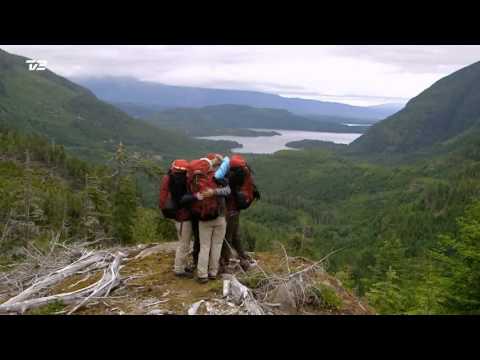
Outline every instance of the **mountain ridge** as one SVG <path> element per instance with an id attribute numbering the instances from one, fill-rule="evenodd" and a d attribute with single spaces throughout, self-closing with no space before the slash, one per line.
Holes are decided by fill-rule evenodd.
<path id="1" fill-rule="evenodd" d="M 284 109 L 296 114 L 324 115 L 356 118 L 381 119 L 391 114 L 393 110 L 371 107 L 361 107 L 340 103 L 298 98 L 291 98 L 259 91 L 243 90 L 214 89 L 198 87 L 167 85 L 153 82 L 137 80 L 131 77 L 71 77 L 74 81 L 90 89 L 102 100 L 115 103 L 129 102 L 131 103 L 174 108 L 179 107 L 188 107 L 192 108 L 226 104 L 251 106 L 255 107 Z"/>
<path id="2" fill-rule="evenodd" d="M 309 131 L 332 132 L 348 133 L 356 131 L 363 131 L 368 127 L 364 126 L 355 127 L 355 129 L 340 122 L 340 118 L 332 118 L 328 116 L 319 116 L 316 120 L 290 113 L 289 111 L 281 109 L 259 108 L 241 105 L 229 105 L 213 105 L 200 108 L 178 108 L 165 110 L 144 118 L 145 121 L 163 128 L 169 128 L 179 130 L 183 130 L 187 135 L 194 136 L 208 136 L 209 133 L 217 132 L 221 129 L 276 129 Z M 353 119 L 344 119 L 345 123 Z"/>
<path id="3" fill-rule="evenodd" d="M 436 145 L 439 145 L 462 134 L 473 130 L 480 123 L 480 62 L 476 62 L 441 79 L 409 101 L 404 109 L 371 127 L 366 133 L 350 145 L 353 151 L 368 153 L 410 153 Z"/>
<path id="4" fill-rule="evenodd" d="M 158 128 L 138 119 L 134 119 L 119 109 L 98 99 L 93 92 L 50 71 L 29 71 L 25 62 L 28 58 L 16 55 L 0 50 L 0 125 L 46 136 L 58 143 L 62 143 L 69 149 L 88 157 L 98 159 L 99 152 L 112 152 L 116 144 L 121 142 L 135 150 L 152 152 L 168 157 L 180 156 L 188 154 L 208 152 L 209 147 L 223 152 L 229 147 L 225 144 L 193 139 L 173 131 Z"/>

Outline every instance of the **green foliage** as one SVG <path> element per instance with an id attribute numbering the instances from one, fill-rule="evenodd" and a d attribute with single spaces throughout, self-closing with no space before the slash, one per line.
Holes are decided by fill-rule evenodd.
<path id="1" fill-rule="evenodd" d="M 157 242 L 160 240 L 166 240 L 159 233 L 158 228 L 158 224 L 160 216 L 158 211 L 152 209 L 140 208 L 137 211 L 136 220 L 133 226 L 133 239 L 135 243 L 150 243 Z M 169 239 L 174 239 L 174 237 L 170 237 Z"/>
<path id="2" fill-rule="evenodd" d="M 445 313 L 445 309 L 441 305 L 443 298 L 444 279 L 440 275 L 439 267 L 435 267 L 431 257 L 429 256 L 425 261 L 419 262 L 418 267 L 421 267 L 421 272 L 423 275 L 419 285 L 416 288 L 415 298 L 416 302 L 414 306 L 406 313 L 411 314 L 419 314 L 424 315 L 437 314 L 441 314 Z M 452 312 L 457 312 L 457 310 L 453 310 Z"/>
<path id="3" fill-rule="evenodd" d="M 249 272 L 251 273 L 246 273 L 241 276 L 240 279 L 241 283 L 250 288 L 251 289 L 255 289 L 262 285 L 262 282 L 265 281 L 265 275 L 260 272 L 252 272 L 254 273 Z"/>
<path id="4" fill-rule="evenodd" d="M 353 290 L 355 286 L 355 282 L 352 278 L 351 268 L 349 266 L 345 266 L 343 269 L 335 273 L 335 278 L 341 281 L 342 285 L 347 288 L 351 290 Z"/>
<path id="5" fill-rule="evenodd" d="M 176 229 L 174 224 L 171 220 L 163 218 L 164 217 L 160 216 L 158 217 L 157 226 L 157 233 L 160 239 L 164 241 L 168 240 L 177 239 L 177 234 Z"/>
<path id="6" fill-rule="evenodd" d="M 114 196 L 113 224 L 114 235 L 124 244 L 133 242 L 133 229 L 137 216 L 137 203 L 135 182 L 131 177 L 127 176 L 121 178 L 118 183 L 118 188 Z"/>
<path id="7" fill-rule="evenodd" d="M 438 261 L 429 261 L 428 249 L 436 247 L 439 235 L 455 232 L 457 219 L 474 198 L 480 198 L 480 162 L 465 155 L 463 150 L 394 165 L 382 165 L 355 156 L 323 150 L 286 151 L 267 156 L 251 155 L 248 159 L 255 171 L 255 178 L 262 193 L 262 200 L 242 214 L 242 223 L 254 235 L 257 249 L 268 250 L 273 249 L 275 241 L 281 241 L 291 254 L 319 258 L 335 249 L 346 247 L 344 251 L 334 255 L 329 262 L 329 271 L 337 272 L 348 268 L 348 286 L 362 296 L 369 292 L 382 310 L 391 313 L 443 313 L 448 311 L 438 303 L 445 296 L 441 290 L 445 281 L 438 274 L 442 267 Z M 392 303 L 383 304 L 379 298 L 396 287 L 400 288 L 398 298 Z M 390 267 L 398 279 L 393 279 Z M 475 142 L 468 144 L 472 150 Z M 452 306 L 448 312 L 456 312 Z M 470 149 L 469 154 L 476 153 Z"/>
<path id="8" fill-rule="evenodd" d="M 255 251 L 256 247 L 256 237 L 254 233 L 248 227 L 246 228 L 242 226 L 240 228 L 240 232 L 241 240 L 246 246 L 246 251 L 253 252 Z"/>
<path id="9" fill-rule="evenodd" d="M 52 315 L 61 311 L 65 308 L 66 305 L 63 302 L 59 301 L 55 301 L 46 305 L 29 311 L 28 314 L 31 315 Z"/>
<path id="10" fill-rule="evenodd" d="M 343 303 L 342 299 L 337 295 L 336 291 L 329 286 L 322 284 L 318 284 L 310 287 L 308 289 L 319 301 L 318 307 L 319 305 L 323 308 L 333 310 L 339 310 Z"/>
<path id="11" fill-rule="evenodd" d="M 151 242 L 157 239 L 175 239 L 175 232 L 162 234 L 158 232 L 159 215 L 157 211 L 139 208 L 136 180 L 139 173 L 146 174 L 158 179 L 161 169 L 155 161 L 136 153 L 133 161 L 129 152 L 123 149 L 123 162 L 119 160 L 108 166 L 90 165 L 67 154 L 62 146 L 53 144 L 45 139 L 34 135 L 24 135 L 10 129 L 0 129 L 0 250 L 4 261 L 9 262 L 16 257 L 18 248 L 32 241 L 39 247 L 47 246 L 52 237 L 59 235 L 62 241 L 82 241 L 102 239 L 103 242 Z M 137 217 L 138 212 L 142 218 Z"/>
<path id="12" fill-rule="evenodd" d="M 400 285 L 399 278 L 395 270 L 390 266 L 386 273 L 386 279 L 373 284 L 366 295 L 371 305 L 381 314 L 397 314 L 402 312 L 406 309 L 404 308 L 405 299 Z"/>
<path id="13" fill-rule="evenodd" d="M 458 230 L 452 235 L 441 235 L 439 247 L 433 257 L 443 265 L 442 269 L 444 297 L 441 302 L 441 304 L 447 312 L 457 312 L 463 314 L 480 314 L 480 201 L 476 201 L 475 203 L 468 207 L 464 215 L 458 219 Z"/>
<path id="14" fill-rule="evenodd" d="M 285 144 L 286 147 L 300 149 L 324 149 L 329 150 L 342 151 L 347 150 L 347 145 L 343 144 L 338 144 L 331 142 L 327 141 L 304 139 L 305 140 L 292 141 Z"/>

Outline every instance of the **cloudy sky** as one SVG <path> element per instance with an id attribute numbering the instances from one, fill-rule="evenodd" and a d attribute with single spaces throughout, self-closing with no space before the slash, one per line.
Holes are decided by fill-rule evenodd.
<path id="1" fill-rule="evenodd" d="M 357 105 L 375 105 L 385 103 L 403 103 L 449 73 L 480 60 L 480 46 L 382 46 L 355 45 L 351 46 L 222 46 L 170 46 L 152 45 L 130 46 L 122 45 L 100 46 L 0 45 L 6 51 L 36 59 L 47 60 L 49 69 L 65 77 L 96 76 L 130 76 L 142 80 L 174 85 L 262 91 L 287 96 L 341 102 Z"/>

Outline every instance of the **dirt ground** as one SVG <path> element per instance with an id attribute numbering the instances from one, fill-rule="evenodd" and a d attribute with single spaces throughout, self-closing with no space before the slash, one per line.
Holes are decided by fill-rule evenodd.
<path id="1" fill-rule="evenodd" d="M 75 312 L 75 314 L 91 315 L 96 314 L 108 315 L 141 314 L 163 315 L 172 314 L 186 314 L 192 304 L 201 300 L 215 302 L 223 297 L 223 279 L 212 280 L 205 284 L 199 284 L 195 279 L 179 278 L 173 274 L 174 255 L 177 245 L 176 241 L 161 244 L 130 254 L 129 259 L 120 270 L 121 277 L 126 280 L 119 288 L 111 292 L 110 297 L 103 299 L 95 299 Z M 334 290 L 341 303 L 335 308 L 304 307 L 300 310 L 280 311 L 273 312 L 279 314 L 310 314 L 314 315 L 341 314 L 374 314 L 373 310 L 363 303 L 342 286 L 338 280 L 326 273 L 316 274 L 318 282 Z M 256 253 L 252 255 L 262 270 L 268 273 L 281 273 L 286 271 L 286 266 L 281 254 L 271 253 Z M 53 288 L 51 293 L 56 294 L 81 288 L 97 281 L 101 274 L 99 272 L 89 277 L 71 276 Z M 291 271 L 308 265 L 308 260 L 296 259 L 288 263 Z M 253 276 L 261 270 L 255 267 L 245 273 L 236 275 L 241 282 L 243 278 Z"/>

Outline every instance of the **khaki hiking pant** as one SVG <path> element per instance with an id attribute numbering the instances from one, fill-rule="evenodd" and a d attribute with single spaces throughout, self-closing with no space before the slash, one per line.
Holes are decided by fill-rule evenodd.
<path id="1" fill-rule="evenodd" d="M 220 216 L 212 221 L 199 221 L 199 227 L 200 249 L 197 267 L 197 274 L 199 278 L 205 278 L 209 276 L 216 276 L 218 272 L 220 258 L 222 246 L 226 231 L 226 220 L 224 216 Z"/>
<path id="2" fill-rule="evenodd" d="M 175 273 L 184 273 L 186 265 L 187 257 L 189 253 L 192 235 L 192 225 L 191 221 L 184 221 L 182 222 L 174 221 L 177 233 L 177 237 L 179 242 L 179 246 L 177 247 L 175 259 L 174 268 Z"/>

